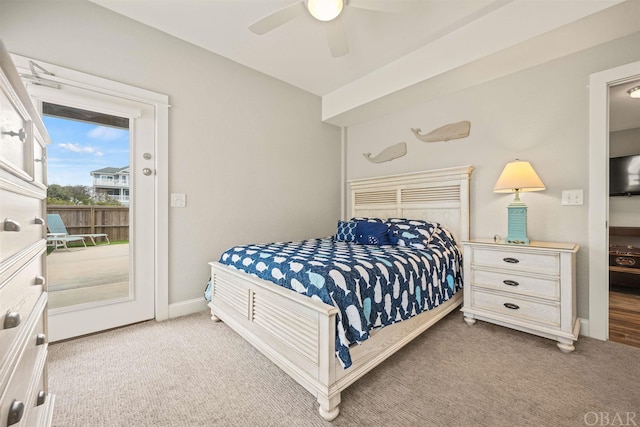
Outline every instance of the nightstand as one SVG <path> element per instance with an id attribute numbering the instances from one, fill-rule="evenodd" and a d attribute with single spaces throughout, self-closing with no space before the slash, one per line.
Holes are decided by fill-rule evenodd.
<path id="1" fill-rule="evenodd" d="M 464 254 L 464 320 L 471 326 L 478 319 L 532 334 L 556 340 L 559 348 L 564 352 L 572 352 L 575 348 L 573 343 L 577 340 L 580 326 L 576 312 L 576 255 L 580 245 L 565 243 L 552 243 L 531 241 L 529 245 L 506 244 L 487 239 L 476 239 L 463 242 Z"/>

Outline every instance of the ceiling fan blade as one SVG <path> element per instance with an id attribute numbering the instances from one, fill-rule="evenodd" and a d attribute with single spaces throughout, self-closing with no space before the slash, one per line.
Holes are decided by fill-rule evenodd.
<path id="1" fill-rule="evenodd" d="M 303 1 L 299 1 L 290 5 L 289 5 L 270 14 L 252 24 L 248 28 L 256 34 L 262 35 L 284 24 L 306 12 L 306 8 Z"/>
<path id="2" fill-rule="evenodd" d="M 327 38 L 332 57 L 338 57 L 346 55 L 349 51 L 347 38 L 341 18 L 339 17 L 324 24 Z"/>
<path id="3" fill-rule="evenodd" d="M 405 13 L 410 12 L 415 5 L 415 0 L 348 0 L 348 6 L 382 12 L 399 13 Z"/>

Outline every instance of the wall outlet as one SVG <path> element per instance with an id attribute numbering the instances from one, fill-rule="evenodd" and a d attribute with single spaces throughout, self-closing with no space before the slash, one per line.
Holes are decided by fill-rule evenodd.
<path id="1" fill-rule="evenodd" d="M 178 193 L 171 193 L 171 199 L 170 197 L 171 203 L 171 207 L 185 207 L 186 205 L 186 194 Z"/>
<path id="2" fill-rule="evenodd" d="M 562 205 L 583 205 L 583 190 L 566 190 L 562 192 Z"/>

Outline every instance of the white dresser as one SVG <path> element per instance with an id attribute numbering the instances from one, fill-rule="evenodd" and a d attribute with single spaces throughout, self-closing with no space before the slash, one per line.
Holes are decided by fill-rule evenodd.
<path id="1" fill-rule="evenodd" d="M 51 424 L 54 397 L 48 393 L 46 368 L 47 350 L 46 233 L 46 145 L 48 138 L 43 124 L 30 100 L 7 51 L 0 40 L 0 321 L 0 426 L 46 426 Z"/>
<path id="2" fill-rule="evenodd" d="M 469 324 L 474 324 L 477 319 L 486 321 L 555 340 L 562 351 L 569 352 L 574 350 L 573 342 L 577 340 L 580 327 L 576 312 L 576 281 L 575 274 L 576 254 L 580 246 L 575 244 L 536 242 L 532 241 L 528 246 L 496 243 L 491 240 L 478 240 L 464 241 L 464 304 L 463 309 L 465 321 Z"/>

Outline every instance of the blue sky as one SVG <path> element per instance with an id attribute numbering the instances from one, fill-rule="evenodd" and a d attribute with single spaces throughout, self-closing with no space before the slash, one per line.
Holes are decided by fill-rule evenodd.
<path id="1" fill-rule="evenodd" d="M 122 129 L 75 121 L 56 117 L 44 116 L 43 120 L 52 142 L 47 148 L 48 170 L 48 184 L 92 186 L 91 171 L 107 167 L 123 167 L 129 165 L 129 131 Z"/>

